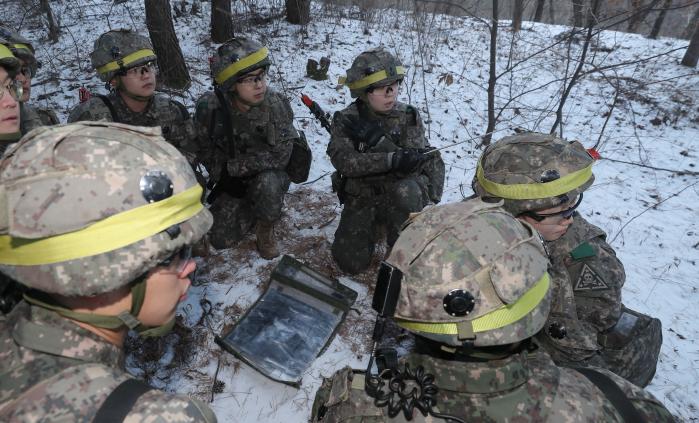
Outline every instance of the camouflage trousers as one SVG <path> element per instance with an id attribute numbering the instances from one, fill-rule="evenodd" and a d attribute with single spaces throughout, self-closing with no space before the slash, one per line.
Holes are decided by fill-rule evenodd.
<path id="1" fill-rule="evenodd" d="M 244 198 L 235 198 L 224 192 L 219 196 L 210 209 L 215 221 L 209 233 L 210 244 L 218 249 L 233 247 L 252 227 L 257 220 L 269 222 L 276 222 L 281 216 L 284 197 L 289 188 L 290 181 L 286 172 L 282 170 L 268 170 L 260 173 L 245 180 L 246 192 Z"/>
<path id="2" fill-rule="evenodd" d="M 398 237 L 402 225 L 407 219 L 410 213 L 419 212 L 428 204 L 429 200 L 426 187 L 422 180 L 417 177 L 408 177 L 388 185 L 380 187 L 379 194 L 364 196 L 357 196 L 346 192 L 344 207 L 331 249 L 332 254 L 340 269 L 351 274 L 356 274 L 368 268 L 374 251 L 380 226 L 385 224 L 387 242 L 389 246 L 393 245 Z"/>

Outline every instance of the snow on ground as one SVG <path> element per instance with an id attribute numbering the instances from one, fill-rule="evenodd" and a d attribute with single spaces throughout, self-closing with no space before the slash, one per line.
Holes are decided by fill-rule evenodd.
<path id="1" fill-rule="evenodd" d="M 311 365 L 299 389 L 271 382 L 214 345 L 212 337 L 227 328 L 258 298 L 275 263 L 259 259 L 250 236 L 235 249 L 220 251 L 200 262 L 203 284 L 194 288 L 180 310 L 187 329 L 156 360 L 154 384 L 209 400 L 215 387 L 212 406 L 222 422 L 306 421 L 319 381 L 343 366 L 365 367 L 372 319 L 369 309 L 373 269 L 352 280 L 339 273 L 328 253 L 339 214 L 326 173 L 333 169 L 325 153 L 328 136 L 297 98 L 304 91 L 329 111 L 339 110 L 352 102 L 347 89 L 335 85 L 358 53 L 380 45 L 398 55 L 409 70 L 400 97 L 418 107 L 427 124 L 432 145 L 442 148 L 448 172 L 443 202 L 457 201 L 467 195 L 487 120 L 488 30 L 481 21 L 466 18 L 384 10 L 365 12 L 314 3 L 313 22 L 303 29 L 278 19 L 258 19 L 278 3 L 271 0 L 255 10 L 250 2 L 233 2 L 243 17 L 241 34 L 264 40 L 273 52 L 272 85 L 291 97 L 298 127 L 306 131 L 315 159 L 309 180 L 321 179 L 306 186 L 292 188 L 280 233 L 285 251 L 360 292 L 356 307 L 326 352 Z M 699 140 L 699 73 L 678 64 L 687 42 L 673 39 L 649 40 L 635 34 L 604 32 L 594 38 L 584 78 L 571 92 L 563 112 L 563 135 L 581 141 L 589 148 L 596 144 L 604 159 L 595 165 L 596 184 L 587 192 L 580 212 L 608 233 L 610 242 L 626 266 L 625 304 L 663 320 L 664 340 L 656 377 L 648 389 L 683 421 L 699 421 L 699 323 L 697 268 L 699 259 L 699 153 L 694 144 Z M 493 139 L 512 134 L 515 128 L 549 132 L 563 85 L 575 69 L 582 44 L 582 36 L 572 43 L 565 42 L 566 26 L 524 24 L 522 31 L 514 36 L 504 20 L 500 27 L 496 105 L 504 108 Z M 56 108 L 62 120 L 76 100 L 80 85 L 99 92 L 102 86 L 90 68 L 89 54 L 94 38 L 110 28 L 129 27 L 145 33 L 143 2 L 131 1 L 118 5 L 106 0 L 51 2 L 65 29 L 59 44 L 37 43 L 39 57 L 45 63 L 35 81 L 33 97 L 37 103 Z M 201 16 L 183 16 L 174 23 L 194 82 L 181 99 L 191 109 L 198 95 L 210 88 L 207 59 L 216 47 L 208 39 L 209 3 L 204 1 Z M 45 30 L 13 2 L 12 20 L 32 40 L 45 40 Z M 330 80 L 319 82 L 304 77 L 307 58 L 331 58 Z M 183 363 L 172 362 L 177 353 L 191 353 Z M 139 374 L 138 363 L 130 361 L 132 370 Z M 515 71 L 504 72 L 509 63 Z M 382 258 L 380 248 L 374 264 Z"/>

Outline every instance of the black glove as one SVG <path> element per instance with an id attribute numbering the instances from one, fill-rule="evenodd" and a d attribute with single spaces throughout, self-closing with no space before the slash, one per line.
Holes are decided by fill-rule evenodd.
<path id="1" fill-rule="evenodd" d="M 402 173 L 408 173 L 414 170 L 424 159 L 425 155 L 414 149 L 402 149 L 395 152 L 392 157 L 391 168 Z"/>
<path id="2" fill-rule="evenodd" d="M 358 151 L 362 152 L 374 146 L 385 136 L 385 132 L 377 123 L 363 119 L 361 117 L 353 115 L 343 116 L 342 122 L 346 134 L 354 141 Z"/>

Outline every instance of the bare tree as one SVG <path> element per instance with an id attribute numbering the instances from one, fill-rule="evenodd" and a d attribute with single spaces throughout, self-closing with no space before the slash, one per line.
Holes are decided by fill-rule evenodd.
<path id="1" fill-rule="evenodd" d="M 286 0 L 286 17 L 287 21 L 293 24 L 303 25 L 307 25 L 310 21 L 310 0 Z"/>
<path id="2" fill-rule="evenodd" d="M 523 16 L 524 7 L 523 2 L 525 0 L 515 0 L 513 4 L 513 12 L 512 27 L 514 32 L 518 32 L 521 28 Z"/>
<path id="3" fill-rule="evenodd" d="M 682 65 L 694 68 L 696 67 L 699 59 L 699 21 L 695 21 L 695 25 L 694 32 L 689 45 L 685 54 L 681 62 Z"/>
<path id="4" fill-rule="evenodd" d="M 211 40 L 217 43 L 223 43 L 233 36 L 231 0 L 212 0 L 211 11 Z"/>
<path id="5" fill-rule="evenodd" d="M 673 0 L 664 0 L 663 4 L 659 13 L 655 21 L 652 29 L 649 36 L 652 39 L 657 39 L 661 29 L 668 10 L 672 6 Z"/>
<path id="6" fill-rule="evenodd" d="M 184 90 L 189 87 L 191 81 L 174 28 L 169 0 L 145 0 L 146 23 L 155 52 L 158 57 L 158 63 L 160 71 L 159 78 L 164 85 L 171 88 Z"/>
<path id="7" fill-rule="evenodd" d="M 488 111 L 488 123 L 486 132 L 483 138 L 482 145 L 486 146 L 490 144 L 492 137 L 492 133 L 495 128 L 496 123 L 495 112 L 495 92 L 497 77 L 496 72 L 498 22 L 499 22 L 498 0 L 492 0 L 492 19 L 490 25 L 490 43 L 489 76 L 487 93 Z"/>
<path id="8" fill-rule="evenodd" d="M 681 38 L 688 39 L 694 34 L 695 28 L 698 21 L 699 23 L 699 6 L 697 6 L 692 17 L 690 19 L 683 33 Z"/>
<path id="9" fill-rule="evenodd" d="M 577 28 L 583 26 L 585 0 L 572 0 L 573 10 L 573 26 Z"/>
<path id="10" fill-rule="evenodd" d="M 642 23 L 646 18 L 650 11 L 656 7 L 660 0 L 651 0 L 648 4 L 644 5 L 642 0 L 633 0 L 631 13 L 628 23 L 627 32 L 636 32 L 638 28 L 638 25 Z"/>
<path id="11" fill-rule="evenodd" d="M 41 10 L 46 14 L 47 23 L 48 27 L 48 37 L 51 42 L 54 43 L 58 42 L 60 34 L 60 28 L 57 20 L 54 15 L 48 0 L 41 0 L 40 3 Z"/>
<path id="12" fill-rule="evenodd" d="M 535 22 L 542 22 L 543 12 L 544 12 L 545 0 L 536 0 L 536 6 L 533 18 L 534 23 Z"/>

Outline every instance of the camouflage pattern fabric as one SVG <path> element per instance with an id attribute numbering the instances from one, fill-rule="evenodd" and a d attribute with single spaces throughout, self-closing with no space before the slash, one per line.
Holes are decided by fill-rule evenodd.
<path id="1" fill-rule="evenodd" d="M 153 48 L 149 38 L 134 32 L 129 29 L 117 29 L 103 33 L 95 40 L 91 54 L 91 62 L 94 69 L 98 71 L 98 75 L 102 81 L 108 82 L 121 70 L 142 65 L 146 63 L 157 59 L 153 52 Z M 150 50 L 150 53 L 131 61 L 124 63 L 124 59 L 136 52 Z M 100 68 L 111 63 L 120 65 L 113 69 L 100 72 Z"/>
<path id="2" fill-rule="evenodd" d="M 654 375 L 662 342 L 662 325 L 659 320 L 625 308 L 621 301 L 621 292 L 625 279 L 624 269 L 611 246 L 606 243 L 606 233 L 577 214 L 563 237 L 546 244 L 551 257 L 552 265 L 561 276 L 560 280 L 571 288 L 577 317 L 582 324 L 577 327 L 586 332 L 585 340 L 595 339 L 598 344 L 599 355 L 583 360 L 570 353 L 575 351 L 575 345 L 568 345 L 573 348 L 552 348 L 550 343 L 544 344 L 556 362 L 561 364 L 592 365 L 606 368 L 641 387 L 647 386 Z M 576 335 L 569 329 L 570 335 Z"/>
<path id="3" fill-rule="evenodd" d="M 68 123 L 83 121 L 106 121 L 111 122 L 115 121 L 131 125 L 147 127 L 160 127 L 164 138 L 184 154 L 191 163 L 196 150 L 194 126 L 188 112 L 183 105 L 161 94 L 156 94 L 143 112 L 135 112 L 131 111 L 118 93 L 112 92 L 106 96 L 113 106 L 117 117 L 113 116 L 105 101 L 98 96 L 94 96 L 86 102 L 79 104 L 72 109 L 68 118 Z"/>
<path id="4" fill-rule="evenodd" d="M 408 363 L 412 369 L 422 365 L 426 372 L 433 375 L 438 389 L 436 411 L 458 417 L 468 422 L 483 423 L 513 421 L 525 423 L 544 422 L 625 422 L 612 404 L 596 386 L 576 370 L 557 367 L 545 353 L 538 351 L 528 356 L 526 352 L 513 355 L 503 359 L 481 362 L 451 361 L 413 353 L 401 359 L 401 364 Z M 333 377 L 325 379 L 315 398 L 311 422 L 337 422 L 352 423 L 407 422 L 402 412 L 394 418 L 389 418 L 386 408 L 379 408 L 364 390 L 364 375 L 346 368 L 337 372 Z M 608 371 L 600 370 L 617 384 L 639 413 L 649 422 L 674 422 L 674 418 L 664 406 L 650 394 Z M 430 416 L 424 417 L 418 410 L 414 410 L 412 422 L 440 422 L 445 420 Z"/>
<path id="5" fill-rule="evenodd" d="M 246 187 L 245 197 L 241 199 L 234 198 L 224 193 L 213 204 L 210 209 L 214 217 L 214 224 L 210 233 L 210 242 L 216 249 L 229 248 L 235 245 L 250 229 L 255 221 L 274 222 L 281 218 L 284 195 L 288 190 L 290 183 L 287 173 L 281 170 L 270 170 L 242 180 Z"/>
<path id="6" fill-rule="evenodd" d="M 22 135 L 24 135 L 37 127 L 55 125 L 60 123 L 56 115 L 52 110 L 46 109 L 38 109 L 27 103 L 20 103 L 20 131 Z"/>
<path id="7" fill-rule="evenodd" d="M 425 148 L 430 147 L 424 135 L 425 130 L 417 110 L 408 105 L 398 102 L 391 111 L 385 114 L 372 113 L 360 100 L 353 103 L 341 112 L 345 116 L 360 116 L 378 123 L 392 140 L 384 139 L 363 153 L 356 150 L 354 141 L 346 134 L 341 124 L 333 124 L 331 139 L 327 151 L 333 165 L 346 179 L 344 190 L 346 199 L 340 222 L 333 244 L 333 255 L 340 268 L 350 273 L 358 273 L 368 266 L 375 243 L 371 227 L 384 222 L 388 229 L 388 242 L 391 246 L 397 237 L 398 229 L 411 213 L 419 211 L 431 201 L 440 202 L 443 189 L 445 171 L 440 152 L 430 153 L 430 159 L 407 175 L 392 171 L 387 154 L 403 148 Z"/>
<path id="8" fill-rule="evenodd" d="M 227 67 L 240 61 L 248 58 L 250 55 L 261 52 L 264 48 L 262 44 L 255 40 L 243 37 L 236 37 L 227 41 L 218 48 L 210 63 L 212 77 L 223 91 L 228 91 L 241 76 L 254 71 L 260 68 L 265 68 L 270 66 L 269 56 L 265 55 L 249 65 L 238 69 L 224 80 L 222 80 L 223 74 Z"/>
<path id="9" fill-rule="evenodd" d="M 0 320 L 0 396 L 0 421 L 9 422 L 92 422 L 101 405 L 114 388 L 130 377 L 120 364 L 123 360 L 121 350 L 92 333 L 50 311 L 22 303 L 9 315 L 7 320 Z M 217 422 L 214 413 L 200 401 L 156 390 L 152 390 L 139 397 L 124 422 Z"/>
<path id="10" fill-rule="evenodd" d="M 252 218 L 272 222 L 280 218 L 284 197 L 289 187 L 290 182 L 285 170 L 290 159 L 293 146 L 293 139 L 298 138 L 299 134 L 293 125 L 293 112 L 287 99 L 282 95 L 272 90 L 268 90 L 264 100 L 260 105 L 251 107 L 245 114 L 229 104 L 233 143 L 227 141 L 226 127 L 223 121 L 224 110 L 213 92 L 204 94 L 197 102 L 195 121 L 198 137 L 198 158 L 207 168 L 213 180 L 217 182 L 224 166 L 230 176 L 243 178 L 244 182 L 248 188 L 243 207 L 252 211 Z M 231 202 L 232 197 L 222 195 L 212 209 L 221 216 L 233 217 L 232 212 L 239 207 Z M 220 246 L 224 242 L 229 245 L 235 242 L 236 227 L 229 230 L 218 224 L 213 230 L 220 233 L 211 235 L 213 239 L 221 239 Z M 247 226 L 248 218 L 241 216 L 238 227 Z"/>

